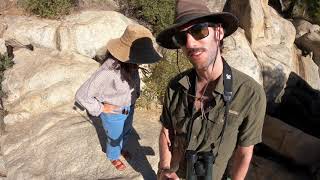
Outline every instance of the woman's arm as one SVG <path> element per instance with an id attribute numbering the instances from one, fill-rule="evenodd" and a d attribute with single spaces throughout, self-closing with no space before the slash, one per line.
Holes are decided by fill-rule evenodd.
<path id="1" fill-rule="evenodd" d="M 99 89 L 105 87 L 101 85 L 104 83 L 107 83 L 109 77 L 107 73 L 104 71 L 107 71 L 100 68 L 97 72 L 92 75 L 77 91 L 75 96 L 75 100 L 85 108 L 86 108 L 87 112 L 93 116 L 99 116 L 103 110 L 103 104 L 96 99 L 97 96 L 99 96 L 99 91 L 102 91 Z"/>

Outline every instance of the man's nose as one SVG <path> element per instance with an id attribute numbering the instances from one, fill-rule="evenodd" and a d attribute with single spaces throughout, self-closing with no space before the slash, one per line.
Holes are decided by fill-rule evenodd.
<path id="1" fill-rule="evenodd" d="M 189 33 L 187 33 L 186 38 L 186 46 L 185 44 L 186 48 L 193 48 L 197 42 L 197 40 L 195 40 L 193 36 Z"/>

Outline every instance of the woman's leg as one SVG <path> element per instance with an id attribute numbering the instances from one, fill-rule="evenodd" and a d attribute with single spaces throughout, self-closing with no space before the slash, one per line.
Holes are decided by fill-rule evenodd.
<path id="1" fill-rule="evenodd" d="M 123 133 L 124 123 L 127 118 L 127 115 L 121 114 L 105 113 L 101 113 L 100 117 L 102 121 L 103 126 L 107 136 L 106 151 L 107 158 L 111 160 L 115 160 L 119 159 L 121 150 L 122 149 Z"/>
<path id="2" fill-rule="evenodd" d="M 133 128 L 132 124 L 133 122 L 134 109 L 134 105 L 130 105 L 132 106 L 127 107 L 129 111 L 129 113 L 127 119 L 125 121 L 123 132 L 123 141 L 124 147 L 127 143 L 129 138 L 129 136 Z"/>

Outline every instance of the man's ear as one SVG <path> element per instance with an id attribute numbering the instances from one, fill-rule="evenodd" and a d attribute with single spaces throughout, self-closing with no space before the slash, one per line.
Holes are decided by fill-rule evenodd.
<path id="1" fill-rule="evenodd" d="M 223 39 L 224 35 L 224 31 L 222 26 L 220 24 L 219 26 L 215 28 L 215 37 L 216 39 L 221 41 Z"/>

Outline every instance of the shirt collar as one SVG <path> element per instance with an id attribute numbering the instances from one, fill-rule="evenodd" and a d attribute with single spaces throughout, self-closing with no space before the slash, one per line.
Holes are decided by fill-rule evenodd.
<path id="1" fill-rule="evenodd" d="M 192 78 L 196 78 L 196 72 L 193 68 L 192 71 L 190 73 L 186 73 L 178 82 L 186 89 L 188 90 L 190 89 L 192 85 L 191 84 L 191 80 Z M 214 91 L 220 94 L 223 94 L 224 89 L 223 82 L 223 75 L 222 75 L 218 78 L 218 82 L 217 83 Z M 196 80 L 194 79 L 193 79 L 194 81 Z"/>

